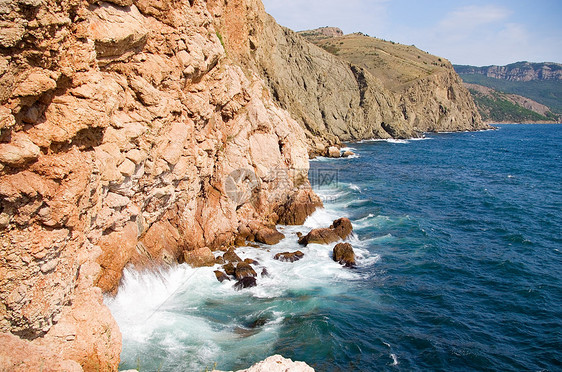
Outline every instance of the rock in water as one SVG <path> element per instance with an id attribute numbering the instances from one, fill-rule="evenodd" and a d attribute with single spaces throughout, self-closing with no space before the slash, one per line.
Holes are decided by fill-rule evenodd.
<path id="1" fill-rule="evenodd" d="M 230 281 L 230 278 L 224 273 L 221 271 L 217 270 L 215 271 L 214 272 L 216 277 L 218 281 L 222 283 L 222 282 L 226 280 Z"/>
<path id="2" fill-rule="evenodd" d="M 235 275 L 236 269 L 233 263 L 229 263 L 222 266 L 222 267 L 225 271 L 227 275 L 231 275 L 231 276 Z"/>
<path id="3" fill-rule="evenodd" d="M 343 239 L 347 238 L 351 233 L 353 229 L 351 222 L 348 218 L 341 218 L 339 219 L 334 221 L 330 228 L 333 229 L 340 238 Z"/>
<path id="4" fill-rule="evenodd" d="M 185 262 L 191 266 L 196 268 L 199 267 L 210 266 L 214 266 L 215 262 L 215 258 L 212 252 L 208 247 L 202 248 L 190 251 L 184 251 L 183 254 Z"/>
<path id="5" fill-rule="evenodd" d="M 251 266 L 251 265 L 245 262 L 239 262 L 236 267 L 235 274 L 236 278 L 240 280 L 241 279 L 248 277 L 255 277 L 258 275 L 255 271 Z"/>
<path id="6" fill-rule="evenodd" d="M 351 233 L 353 228 L 351 222 L 348 218 L 341 218 L 334 221 L 332 225 L 328 228 L 320 228 L 311 230 L 307 235 L 300 238 L 298 243 L 306 246 L 311 243 L 322 244 L 329 244 L 348 237 Z"/>
<path id="7" fill-rule="evenodd" d="M 312 214 L 317 208 L 321 208 L 323 204 L 320 198 L 310 189 L 302 189 L 290 196 L 286 202 L 277 209 L 277 215 L 279 216 L 278 223 L 284 225 L 301 225 L 305 223 L 306 218 Z"/>
<path id="8" fill-rule="evenodd" d="M 352 247 L 350 243 L 339 243 L 334 247 L 333 252 L 333 260 L 347 267 L 354 267 L 356 264 L 355 258 L 355 254 Z"/>
<path id="9" fill-rule="evenodd" d="M 240 290 L 246 288 L 254 287 L 257 286 L 257 281 L 255 277 L 249 276 L 238 280 L 235 284 L 234 287 L 236 290 Z"/>
<path id="10" fill-rule="evenodd" d="M 333 146 L 332 146 L 327 149 L 327 157 L 334 158 L 339 158 L 341 157 L 341 153 L 339 149 L 337 147 Z"/>
<path id="11" fill-rule="evenodd" d="M 269 227 L 259 223 L 251 223 L 250 228 L 252 232 L 255 237 L 255 241 L 258 242 L 270 245 L 274 245 L 280 242 L 285 236 L 281 233 L 274 227 Z"/>
<path id="12" fill-rule="evenodd" d="M 279 253 L 274 256 L 274 259 L 284 262 L 294 262 L 300 260 L 303 256 L 304 258 L 304 253 L 300 251 L 295 251 L 297 252 L 287 252 Z"/>
<path id="13" fill-rule="evenodd" d="M 231 263 L 241 262 L 242 260 L 235 252 L 233 248 L 229 248 L 225 254 L 224 252 L 223 258 L 225 262 L 233 262 Z"/>

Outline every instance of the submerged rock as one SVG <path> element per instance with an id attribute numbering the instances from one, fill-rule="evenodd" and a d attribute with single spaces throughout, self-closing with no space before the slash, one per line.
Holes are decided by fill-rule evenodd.
<path id="1" fill-rule="evenodd" d="M 250 276 L 239 279 L 235 284 L 234 287 L 236 290 L 240 290 L 246 288 L 254 287 L 257 286 L 257 281 L 255 277 Z"/>
<path id="2" fill-rule="evenodd" d="M 350 243 L 339 243 L 334 247 L 333 252 L 333 260 L 347 267 L 354 267 L 356 264 L 355 258 L 355 254 L 352 247 Z"/>
<path id="3" fill-rule="evenodd" d="M 341 218 L 334 221 L 332 225 L 328 228 L 320 228 L 311 230 L 308 234 L 304 236 L 299 239 L 299 244 L 305 245 L 305 246 L 311 243 L 322 244 L 329 244 L 348 237 L 351 233 L 353 228 L 351 222 L 348 218 Z"/>
<path id="4" fill-rule="evenodd" d="M 304 258 L 304 253 L 300 251 L 295 251 L 297 252 L 287 252 L 279 253 L 274 256 L 274 259 L 284 262 L 294 262 L 300 260 L 303 256 Z"/>

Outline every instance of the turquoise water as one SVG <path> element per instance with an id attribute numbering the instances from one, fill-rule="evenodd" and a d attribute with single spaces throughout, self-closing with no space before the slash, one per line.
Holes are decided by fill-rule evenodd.
<path id="1" fill-rule="evenodd" d="M 313 214 L 302 227 L 281 227 L 288 238 L 274 247 L 242 248 L 239 256 L 256 258 L 272 275 L 259 280 L 257 288 L 236 292 L 230 284 L 218 284 L 210 268 L 192 269 L 183 265 L 159 275 L 142 276 L 128 271 L 118 297 L 107 301 L 123 332 L 122 368 L 169 371 L 200 370 L 216 366 L 225 370 L 244 368 L 274 353 L 306 362 L 320 371 L 395 371 L 427 370 L 562 371 L 562 151 L 562 125 L 501 125 L 497 131 L 428 135 L 424 141 L 377 141 L 349 144 L 359 156 L 349 159 L 320 159 L 311 163 L 311 174 L 318 193 L 324 197 L 326 208 Z M 350 239 L 359 257 L 357 270 L 344 269 L 330 259 L 332 246 L 309 245 L 302 260 L 291 264 L 272 260 L 274 253 L 297 249 L 296 233 L 327 225 L 341 215 L 352 219 L 355 235 Z"/>

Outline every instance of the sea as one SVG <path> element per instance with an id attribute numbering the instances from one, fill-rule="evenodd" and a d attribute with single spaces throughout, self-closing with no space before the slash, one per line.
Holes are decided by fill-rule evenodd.
<path id="1" fill-rule="evenodd" d="M 278 226 L 287 237 L 275 246 L 243 247 L 236 250 L 240 257 L 256 259 L 269 273 L 269 277 L 258 278 L 258 287 L 236 291 L 232 282 L 219 283 L 212 272 L 219 267 L 194 269 L 184 264 L 159 273 L 141 274 L 127 270 L 117 297 L 105 299 L 119 325 L 124 340 L 120 368 L 144 371 L 194 371 L 243 369 L 274 354 L 305 362 L 318 371 L 562 371 L 562 125 L 497 125 L 495 131 L 431 134 L 420 140 L 365 141 L 346 145 L 357 155 L 340 159 L 318 158 L 311 162 L 310 178 L 325 207 L 311 215 L 303 226 Z M 296 233 L 325 226 L 341 216 L 351 219 L 355 233 L 348 239 L 357 254 L 357 268 L 346 268 L 331 260 L 333 244 L 298 246 Z M 306 254 L 302 260 L 292 263 L 273 260 L 274 253 L 299 250 Z"/>

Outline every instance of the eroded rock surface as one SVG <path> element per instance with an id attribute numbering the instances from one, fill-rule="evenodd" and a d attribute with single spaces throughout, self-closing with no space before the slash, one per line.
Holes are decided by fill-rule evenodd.
<path id="1" fill-rule="evenodd" d="M 266 85 L 257 74 L 239 67 L 228 58 L 215 27 L 217 15 L 208 10 L 206 1 L 171 1 L 117 0 L 108 2 L 84 1 L 29 0 L 2 3 L 0 15 L 0 251 L 0 331 L 6 340 L 0 354 L 8 369 L 33 370 L 43 358 L 45 367 L 60 371 L 61 363 L 86 370 L 116 370 L 122 342 L 118 327 L 102 301 L 102 292 L 116 293 L 125 264 L 141 267 L 173 264 L 185 260 L 196 265 L 211 265 L 212 250 L 233 244 L 239 226 L 254 220 L 268 226 L 276 210 L 299 188 L 307 188 L 308 154 L 305 134 L 298 123 L 272 100 Z M 224 180 L 238 168 L 254 173 L 256 182 L 248 198 L 238 198 L 225 190 Z M 281 238 L 274 231 L 261 239 L 269 243 Z M 236 9 L 224 9 L 223 18 L 238 17 Z"/>

